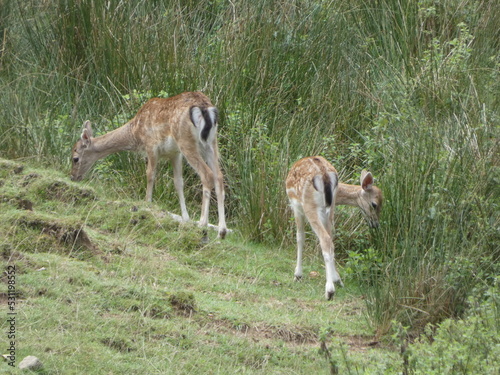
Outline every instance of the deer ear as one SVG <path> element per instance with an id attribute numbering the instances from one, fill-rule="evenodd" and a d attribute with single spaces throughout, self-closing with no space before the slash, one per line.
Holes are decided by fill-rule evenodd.
<path id="1" fill-rule="evenodd" d="M 365 170 L 364 169 L 361 173 L 360 182 L 361 180 L 361 185 L 362 189 L 366 191 L 371 189 L 373 185 L 374 179 L 371 173 L 372 172 L 368 172 Z"/>
<path id="2" fill-rule="evenodd" d="M 93 136 L 93 134 L 90 121 L 86 120 L 83 126 L 83 130 L 81 136 L 81 140 L 84 146 L 89 146 L 91 143 L 91 139 Z"/>
<path id="3" fill-rule="evenodd" d="M 83 129 L 87 131 L 91 138 L 92 136 L 93 138 L 93 130 L 92 132 L 91 122 L 88 120 L 86 120 L 83 125 Z"/>

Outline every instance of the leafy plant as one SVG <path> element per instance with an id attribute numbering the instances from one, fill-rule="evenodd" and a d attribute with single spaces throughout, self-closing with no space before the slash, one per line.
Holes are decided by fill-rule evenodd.
<path id="1" fill-rule="evenodd" d="M 354 251 L 347 251 L 347 257 L 345 260 L 344 272 L 348 275 L 350 275 L 357 281 L 364 284 L 371 284 L 382 271 L 383 265 L 383 256 L 379 252 L 372 248 L 369 248 L 362 252 Z"/>
<path id="2" fill-rule="evenodd" d="M 408 347 L 410 374 L 494 374 L 498 369 L 498 358 L 500 354 L 500 323 L 500 295 L 498 291 L 498 278 L 495 283 L 487 289 L 484 295 L 469 298 L 470 308 L 467 314 L 463 319 L 455 320 L 449 319 L 435 326 L 431 325 L 427 326 L 424 335 L 416 342 Z"/>

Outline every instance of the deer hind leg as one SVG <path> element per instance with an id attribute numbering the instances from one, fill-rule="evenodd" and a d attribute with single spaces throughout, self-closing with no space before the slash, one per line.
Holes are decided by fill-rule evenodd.
<path id="1" fill-rule="evenodd" d="M 315 233 L 319 239 L 325 264 L 326 277 L 325 296 L 327 300 L 331 300 L 335 293 L 335 289 L 334 282 L 341 282 L 338 272 L 335 267 L 334 248 L 333 242 L 331 234 L 325 226 L 325 220 L 328 220 L 328 214 L 324 208 L 319 208 L 317 209 L 306 212 L 309 221 Z"/>
<path id="2" fill-rule="evenodd" d="M 218 225 L 219 233 L 219 237 L 223 239 L 227 232 L 225 217 L 225 212 L 224 201 L 225 197 L 223 177 L 217 158 L 218 153 L 214 151 L 218 148 L 216 144 L 215 147 L 210 147 L 206 156 L 207 162 L 213 174 L 216 195 L 217 199 L 218 211 L 218 216 L 219 220 Z"/>
<path id="3" fill-rule="evenodd" d="M 298 202 L 291 202 L 294 213 L 294 216 L 296 224 L 297 248 L 297 262 L 294 274 L 294 280 L 297 281 L 301 280 L 303 275 L 302 260 L 303 256 L 303 252 L 305 241 L 305 217 L 302 208 Z"/>
<path id="4" fill-rule="evenodd" d="M 195 170 L 200 177 L 203 186 L 202 203 L 201 213 L 199 222 L 199 226 L 206 227 L 208 223 L 209 207 L 211 192 L 214 187 L 214 175 L 212 171 L 199 154 L 184 152 L 182 153 L 188 162 Z"/>
<path id="5" fill-rule="evenodd" d="M 178 195 L 181 211 L 182 217 L 184 221 L 189 221 L 189 215 L 186 208 L 184 192 L 183 191 L 184 187 L 184 183 L 182 173 L 182 154 L 179 154 L 174 157 L 172 161 L 173 169 L 174 181 L 174 185 Z"/>
<path id="6" fill-rule="evenodd" d="M 328 219 L 324 221 L 324 225 L 327 232 L 329 234 L 332 241 L 332 254 L 334 254 L 334 245 L 333 241 L 334 237 L 334 234 L 332 230 L 332 226 L 334 229 L 334 205 L 327 210 L 325 217 Z M 334 267 L 334 271 L 333 276 L 334 282 L 339 283 L 340 286 L 344 287 L 344 285 L 337 270 L 335 266 Z M 333 260 L 333 263 L 335 263 L 335 260 Z"/>
<path id="7" fill-rule="evenodd" d="M 201 179 L 203 192 L 202 197 L 202 205 L 199 223 L 199 225 L 204 227 L 208 225 L 209 207 L 211 195 L 211 192 L 214 186 L 213 177 L 213 173 L 203 160 L 200 160 L 197 171 Z"/>

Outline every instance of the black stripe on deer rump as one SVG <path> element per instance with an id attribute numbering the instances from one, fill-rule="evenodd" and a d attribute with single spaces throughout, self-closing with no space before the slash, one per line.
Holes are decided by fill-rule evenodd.
<path id="1" fill-rule="evenodd" d="M 334 190 L 337 186 L 338 182 L 337 174 L 334 172 L 329 172 L 331 173 L 326 173 L 322 175 L 317 175 L 313 177 L 313 187 L 319 192 L 324 194 L 325 198 L 325 202 L 327 207 L 331 207 L 333 203 L 334 195 Z"/>
<path id="2" fill-rule="evenodd" d="M 190 116 L 194 126 L 201 130 L 200 133 L 200 137 L 203 141 L 207 141 L 208 138 L 212 129 L 216 125 L 218 114 L 217 109 L 214 107 L 203 108 L 201 107 L 194 106 L 190 108 Z"/>

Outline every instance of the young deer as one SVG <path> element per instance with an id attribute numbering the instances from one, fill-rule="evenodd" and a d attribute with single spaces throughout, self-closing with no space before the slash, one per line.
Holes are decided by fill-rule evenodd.
<path id="1" fill-rule="evenodd" d="M 332 227 L 334 223 L 334 205 L 350 205 L 360 207 L 371 227 L 377 227 L 383 198 L 380 189 L 373 185 L 373 175 L 369 172 L 363 171 L 361 175 L 361 185 L 350 185 L 339 183 L 336 169 L 321 156 L 302 158 L 293 165 L 286 179 L 286 189 L 294 214 L 297 227 L 297 265 L 295 269 L 295 280 L 300 280 L 302 276 L 302 257 L 305 240 L 304 226 L 306 217 L 319 240 L 325 262 L 326 276 L 325 296 L 329 301 L 333 297 L 335 290 L 334 283 L 338 282 L 343 287 L 342 281 L 335 266 L 334 247 L 332 236 Z"/>
<path id="2" fill-rule="evenodd" d="M 151 203 L 157 163 L 160 158 L 168 159 L 173 163 L 174 185 L 179 197 L 183 221 L 189 218 L 184 199 L 182 169 L 182 155 L 200 176 L 203 187 L 202 207 L 199 226 L 207 226 L 211 191 L 215 187 L 217 199 L 219 220 L 218 227 L 219 238 L 224 238 L 227 232 L 225 218 L 223 176 L 219 166 L 219 157 L 217 141 L 217 110 L 206 96 L 199 92 L 188 92 L 169 98 L 154 98 L 147 101 L 134 117 L 123 126 L 101 136 L 94 138 L 89 120 L 85 122 L 80 140 L 74 145 L 72 153 L 73 163 L 71 175 L 72 180 L 79 182 L 96 161 L 113 153 L 126 150 L 147 153 L 147 173 L 146 201 Z"/>

